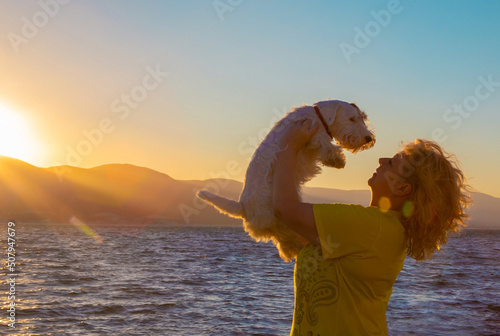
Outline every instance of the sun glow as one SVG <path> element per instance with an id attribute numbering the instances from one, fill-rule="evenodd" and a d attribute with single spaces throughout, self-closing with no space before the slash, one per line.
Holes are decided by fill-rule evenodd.
<path id="1" fill-rule="evenodd" d="M 12 157 L 31 163 L 37 160 L 40 153 L 39 148 L 39 142 L 36 141 L 30 126 L 22 114 L 16 112 L 7 106 L 0 103 L 0 155 Z"/>

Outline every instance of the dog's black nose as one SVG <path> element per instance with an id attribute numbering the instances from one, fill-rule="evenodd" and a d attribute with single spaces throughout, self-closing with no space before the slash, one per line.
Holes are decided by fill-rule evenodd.
<path id="1" fill-rule="evenodd" d="M 369 143 L 374 139 L 370 136 L 365 136 L 365 138 L 364 138 L 366 143 Z"/>

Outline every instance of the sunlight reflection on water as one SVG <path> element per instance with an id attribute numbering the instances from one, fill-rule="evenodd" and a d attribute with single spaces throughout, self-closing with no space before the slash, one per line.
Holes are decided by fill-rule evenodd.
<path id="1" fill-rule="evenodd" d="M 18 310 L 16 329 L 19 335 L 167 335 L 288 335 L 291 324 L 293 309 L 293 263 L 282 262 L 273 246 L 252 241 L 241 228 L 215 228 L 150 227 L 143 230 L 113 227 L 93 229 L 105 239 L 99 244 L 72 225 L 20 225 L 17 244 L 19 280 L 17 284 L 16 303 Z M 500 328 L 499 260 L 500 232 L 467 231 L 461 237 L 453 238 L 431 262 L 417 263 L 408 259 L 395 285 L 387 313 L 390 335 L 494 335 Z M 8 274 L 5 265 L 0 275 L 4 280 Z M 0 319 L 5 327 L 5 321 L 5 314 Z M 1 310 L 6 313 L 4 301 Z"/>

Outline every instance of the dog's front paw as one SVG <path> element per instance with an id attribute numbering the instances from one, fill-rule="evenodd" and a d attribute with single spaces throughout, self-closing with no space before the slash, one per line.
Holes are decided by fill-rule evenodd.
<path id="1" fill-rule="evenodd" d="M 344 153 L 340 152 L 334 152 L 336 153 L 331 153 L 333 154 L 322 160 L 323 165 L 334 168 L 340 169 L 344 168 L 346 163 L 346 159 Z"/>

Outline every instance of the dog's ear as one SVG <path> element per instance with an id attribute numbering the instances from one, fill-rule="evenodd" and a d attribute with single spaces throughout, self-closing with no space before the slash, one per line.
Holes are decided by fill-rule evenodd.
<path id="1" fill-rule="evenodd" d="M 328 125 L 334 124 L 333 123 L 336 117 L 337 113 L 342 107 L 342 103 L 344 103 L 345 102 L 335 100 L 331 100 L 329 101 L 325 101 L 319 102 L 315 104 L 319 108 L 322 115 Z"/>

